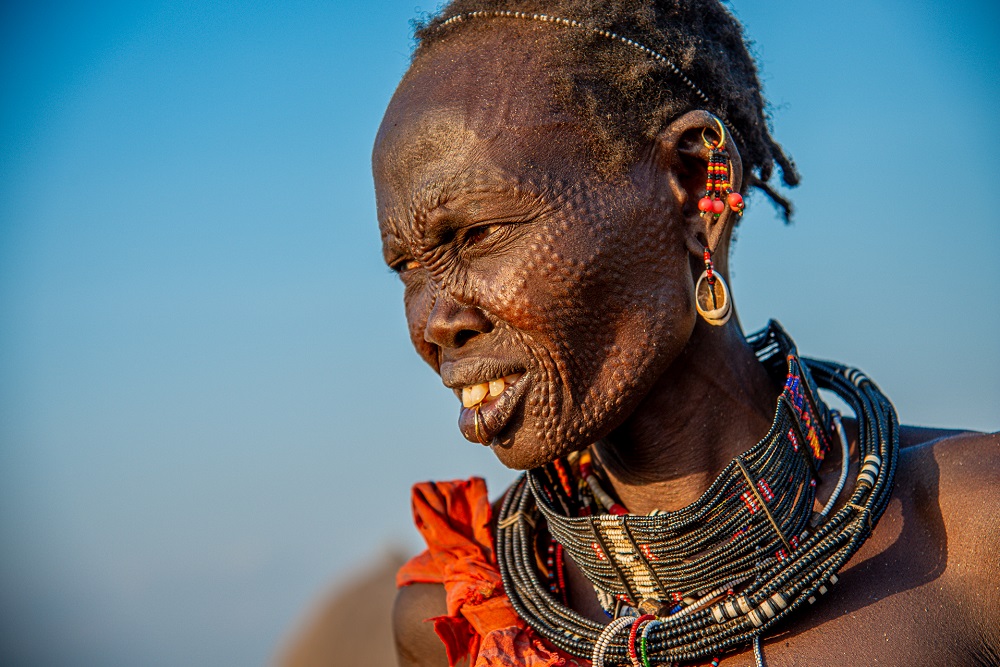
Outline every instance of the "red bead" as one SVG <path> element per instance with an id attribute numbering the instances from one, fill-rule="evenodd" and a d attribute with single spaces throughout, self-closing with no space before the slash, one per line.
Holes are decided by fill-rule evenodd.
<path id="1" fill-rule="evenodd" d="M 737 211 L 743 208 L 744 204 L 742 196 L 738 193 L 733 192 L 728 195 L 727 200 L 729 205 L 732 210 Z"/>
<path id="2" fill-rule="evenodd" d="M 712 201 L 712 209 L 715 214 L 721 214 L 725 209 L 725 205 L 721 199 Z"/>
<path id="3" fill-rule="evenodd" d="M 616 515 L 627 515 L 628 511 L 624 507 L 617 503 L 613 503 L 609 509 L 609 513 Z"/>
<path id="4" fill-rule="evenodd" d="M 699 200 L 698 206 L 699 210 L 705 212 L 709 212 L 713 210 L 713 200 L 708 197 L 704 197 Z"/>

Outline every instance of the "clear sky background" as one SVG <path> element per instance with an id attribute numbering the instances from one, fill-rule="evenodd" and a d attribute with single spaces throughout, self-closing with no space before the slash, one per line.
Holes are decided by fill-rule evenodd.
<path id="1" fill-rule="evenodd" d="M 398 281 L 381 263 L 369 166 L 370 146 L 386 103 L 407 65 L 414 0 L 377 2 L 4 2 L 0 20 L 0 663 L 25 666 L 264 665 L 301 614 L 326 588 L 388 547 L 416 550 L 407 495 L 412 481 L 484 474 L 496 492 L 511 477 L 486 450 L 459 437 L 456 399 L 409 349 Z M 1000 427 L 1000 211 L 997 194 L 1000 8 L 994 2 L 819 2 L 742 0 L 732 4 L 756 44 L 778 136 L 804 173 L 795 225 L 785 228 L 761 196 L 752 200 L 735 249 L 733 287 L 743 323 L 750 330 L 778 317 L 807 355 L 837 359 L 864 368 L 895 401 L 903 422 L 994 430 Z"/>

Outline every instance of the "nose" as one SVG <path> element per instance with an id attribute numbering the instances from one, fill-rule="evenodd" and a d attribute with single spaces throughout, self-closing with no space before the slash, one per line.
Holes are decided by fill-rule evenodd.
<path id="1" fill-rule="evenodd" d="M 487 333 L 492 330 L 492 324 L 482 311 L 475 307 L 461 304 L 445 293 L 438 293 L 425 327 L 424 340 L 443 348 L 459 348 L 478 334 Z"/>

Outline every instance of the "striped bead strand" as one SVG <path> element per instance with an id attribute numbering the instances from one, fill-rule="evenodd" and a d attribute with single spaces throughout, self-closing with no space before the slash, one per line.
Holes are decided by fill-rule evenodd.
<path id="1" fill-rule="evenodd" d="M 649 660 L 647 648 L 648 639 L 648 635 L 653 628 L 661 621 L 657 620 L 652 620 L 643 627 L 640 637 L 640 652 L 641 662 L 643 667 L 651 667 Z"/>
<path id="2" fill-rule="evenodd" d="M 809 448 L 795 447 L 795 440 L 784 438 L 794 414 L 791 403 L 781 398 L 771 440 L 762 442 L 741 457 L 751 478 L 767 477 L 775 499 L 760 501 L 771 504 L 783 535 L 799 535 L 800 544 L 792 545 L 794 552 L 783 560 L 765 554 L 751 570 L 743 570 L 741 551 L 712 560 L 701 586 L 668 586 L 673 591 L 706 591 L 731 577 L 719 572 L 750 571 L 755 579 L 736 595 L 736 607 L 716 616 L 717 605 L 694 612 L 687 617 L 658 619 L 641 627 L 639 653 L 659 665 L 697 660 L 751 643 L 781 618 L 825 592 L 849 558 L 862 545 L 884 511 L 890 497 L 898 447 L 898 425 L 892 405 L 861 372 L 829 362 L 808 360 L 801 369 L 810 371 L 819 388 L 830 389 L 845 401 L 858 418 L 858 447 L 863 469 L 846 505 L 805 534 L 800 531 L 810 514 L 790 499 L 786 510 L 778 511 L 783 498 L 801 497 L 811 509 L 813 498 L 806 459 Z M 496 552 L 504 587 L 518 615 L 557 647 L 579 658 L 594 656 L 599 643 L 600 666 L 607 659 L 617 665 L 629 664 L 629 640 L 619 633 L 636 615 L 627 616 L 619 628 L 596 624 L 557 602 L 536 575 L 537 539 L 533 530 L 538 519 L 544 519 L 560 544 L 564 544 L 589 578 L 617 596 L 621 591 L 606 549 L 592 550 L 594 520 L 578 515 L 576 519 L 558 515 L 544 486 L 553 482 L 530 472 L 516 483 L 502 502 Z M 662 578 L 679 576 L 663 557 L 682 541 L 695 554 L 706 539 L 713 543 L 734 524 L 722 516 L 743 505 L 733 490 L 745 488 L 746 479 L 730 465 L 696 504 L 665 516 L 628 516 L 615 518 L 625 522 L 641 545 L 657 540 L 661 558 L 654 564 Z M 779 362 L 790 348 L 782 332 L 773 326 L 748 339 L 765 366 Z M 774 527 L 754 519 L 732 544 L 756 544 L 761 538 L 774 541 Z M 698 515 L 714 505 L 717 519 L 707 523 L 695 521 Z M 784 493 L 779 487 L 789 476 L 799 480 Z M 580 482 L 581 493 L 591 493 L 590 485 Z M 645 531 L 656 528 L 656 539 Z M 800 439 L 802 423 L 796 422 Z"/>
<path id="3" fill-rule="evenodd" d="M 640 656 L 636 648 L 636 641 L 639 629 L 644 623 L 654 621 L 656 617 L 650 614 L 646 614 L 636 618 L 631 627 L 629 635 L 628 646 L 628 653 L 633 667 L 643 667 L 643 664 L 640 660 Z"/>
<path id="4" fill-rule="evenodd" d="M 594 667 L 604 667 L 605 663 L 605 654 L 613 639 L 614 635 L 624 628 L 632 623 L 634 618 L 625 616 L 615 619 L 605 627 L 595 642 L 591 660 Z"/>

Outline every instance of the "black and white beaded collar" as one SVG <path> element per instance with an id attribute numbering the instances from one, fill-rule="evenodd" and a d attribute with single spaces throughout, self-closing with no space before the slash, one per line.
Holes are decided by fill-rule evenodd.
<path id="1" fill-rule="evenodd" d="M 592 658 L 599 653 L 614 663 L 629 664 L 628 636 L 618 637 L 619 627 L 605 627 L 583 618 L 554 599 L 539 578 L 534 553 L 534 527 L 543 517 L 553 538 L 562 545 L 594 585 L 604 606 L 615 613 L 653 614 L 643 623 L 643 646 L 650 645 L 650 664 L 696 659 L 747 642 L 835 581 L 835 573 L 866 539 L 889 499 L 898 446 L 897 423 L 892 405 L 862 373 L 836 364 L 799 358 L 793 342 L 776 322 L 747 339 L 770 374 L 785 381 L 771 429 L 763 440 L 733 461 L 698 500 L 682 510 L 645 516 L 608 514 L 576 516 L 570 494 L 561 494 L 554 469 L 539 468 L 524 475 L 505 497 L 498 523 L 497 556 L 506 591 L 519 614 L 543 636 L 573 655 Z M 816 471 L 831 446 L 833 415 L 820 400 L 817 386 L 835 391 L 858 416 L 861 469 L 848 501 L 830 517 L 832 501 L 814 518 Z"/>

